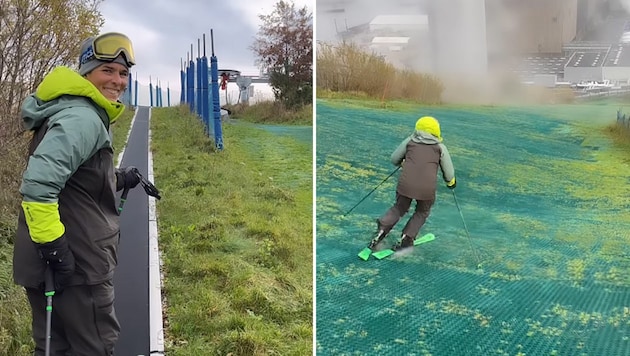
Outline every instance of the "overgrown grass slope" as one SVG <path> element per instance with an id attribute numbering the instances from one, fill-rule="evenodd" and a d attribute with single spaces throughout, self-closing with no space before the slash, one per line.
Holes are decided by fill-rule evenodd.
<path id="1" fill-rule="evenodd" d="M 219 152 L 204 132 L 199 120 L 181 107 L 177 109 L 153 109 L 151 121 L 155 182 L 163 197 L 158 204 L 158 221 L 165 280 L 167 350 L 173 355 L 306 355 L 312 352 L 312 149 L 309 144 L 273 134 L 245 123 L 225 124 L 223 133 L 225 149 Z"/>

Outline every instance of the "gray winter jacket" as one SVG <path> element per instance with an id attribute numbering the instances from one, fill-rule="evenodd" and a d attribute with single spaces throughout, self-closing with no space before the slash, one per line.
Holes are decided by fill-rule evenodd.
<path id="1" fill-rule="evenodd" d="M 415 131 L 412 135 L 401 142 L 391 156 L 391 163 L 397 166 L 402 165 L 402 171 L 399 177 L 397 189 L 397 193 L 410 198 L 420 200 L 434 200 L 437 187 L 437 176 L 438 166 L 441 170 L 442 176 L 445 182 L 451 181 L 455 176 L 453 164 L 449 153 L 446 146 L 438 140 L 435 136 L 423 131 Z"/>

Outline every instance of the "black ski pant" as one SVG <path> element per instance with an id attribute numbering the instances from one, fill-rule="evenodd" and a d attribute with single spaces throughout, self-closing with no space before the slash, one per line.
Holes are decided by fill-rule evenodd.
<path id="1" fill-rule="evenodd" d="M 120 325 L 115 315 L 114 304 L 114 289 L 112 280 L 96 285 L 84 285 L 67 287 L 60 293 L 54 295 L 53 300 L 50 347 L 50 356 L 111 356 L 120 331 Z M 46 336 L 46 298 L 43 290 L 27 288 L 27 294 L 32 310 L 32 326 L 33 338 L 36 346 L 34 356 L 44 356 Z"/>
<path id="2" fill-rule="evenodd" d="M 381 229 L 388 233 L 395 225 L 408 211 L 414 199 L 396 193 L 396 202 L 379 220 L 379 224 Z M 402 233 L 415 239 L 430 213 L 431 208 L 435 201 L 435 199 L 431 199 L 429 200 L 416 200 L 416 205 L 414 213 L 409 219 L 403 229 Z"/>

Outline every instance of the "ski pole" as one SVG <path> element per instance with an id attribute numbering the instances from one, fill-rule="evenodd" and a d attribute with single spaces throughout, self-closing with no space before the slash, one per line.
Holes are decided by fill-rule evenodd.
<path id="1" fill-rule="evenodd" d="M 390 173 L 385 179 L 376 186 L 365 196 L 357 203 L 347 212 L 344 215 L 343 213 L 344 216 L 347 215 L 353 210 L 362 202 L 368 197 L 381 185 L 386 181 L 402 167 L 400 166 L 398 166 L 395 170 Z"/>
<path id="2" fill-rule="evenodd" d="M 468 239 L 470 244 L 471 249 L 473 252 L 477 261 L 477 268 L 480 268 L 481 264 L 481 262 L 473 245 L 472 242 L 469 232 L 464 219 L 462 211 L 458 203 L 458 201 L 456 197 L 455 191 L 453 188 L 452 192 L 456 205 L 463 223 L 464 228 Z"/>
<path id="3" fill-rule="evenodd" d="M 45 271 L 45 289 L 44 294 L 46 297 L 46 328 L 45 351 L 45 356 L 49 356 L 50 354 L 51 325 L 52 321 L 52 300 L 55 293 L 54 282 L 54 278 L 53 271 L 48 264 Z"/>
<path id="4" fill-rule="evenodd" d="M 121 196 L 120 201 L 118 208 L 118 215 L 120 215 L 122 213 L 123 207 L 127 199 L 128 191 L 129 193 L 129 188 L 127 187 L 125 187 Z"/>
<path id="5" fill-rule="evenodd" d="M 146 179 L 138 172 L 137 173 L 141 181 L 140 182 L 147 195 L 152 196 L 158 200 L 162 199 L 159 193 L 159 191 L 151 182 Z"/>
<path id="6" fill-rule="evenodd" d="M 141 184 L 147 195 L 151 196 L 159 200 L 161 199 L 159 191 L 151 182 L 146 179 L 140 174 L 138 170 L 135 170 L 135 173 L 139 179 Z M 118 212 L 119 216 L 122 213 L 123 207 L 127 199 L 128 191 L 129 193 L 129 188 L 126 187 L 123 192 L 121 196 L 120 201 L 118 208 Z"/>

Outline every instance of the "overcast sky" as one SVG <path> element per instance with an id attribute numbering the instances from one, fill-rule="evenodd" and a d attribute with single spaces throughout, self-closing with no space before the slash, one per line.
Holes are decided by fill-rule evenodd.
<path id="1" fill-rule="evenodd" d="M 149 75 L 155 86 L 157 78 L 164 89 L 169 84 L 171 89 L 179 88 L 180 60 L 185 60 L 192 43 L 195 58 L 197 54 L 197 41 L 206 33 L 206 56 L 210 58 L 210 29 L 213 29 L 215 54 L 218 60 L 219 69 L 239 69 L 243 75 L 258 75 L 259 71 L 255 64 L 255 56 L 249 48 L 252 44 L 261 23 L 257 15 L 270 14 L 273 10 L 277 0 L 241 0 L 219 1 L 197 0 L 105 0 L 99 8 L 105 19 L 105 23 L 102 32 L 122 32 L 131 38 L 136 56 L 136 65 L 132 69 L 132 75 L 137 75 L 140 83 L 149 83 Z M 315 0 L 293 0 L 297 8 L 307 7 L 309 12 L 313 13 Z"/>

